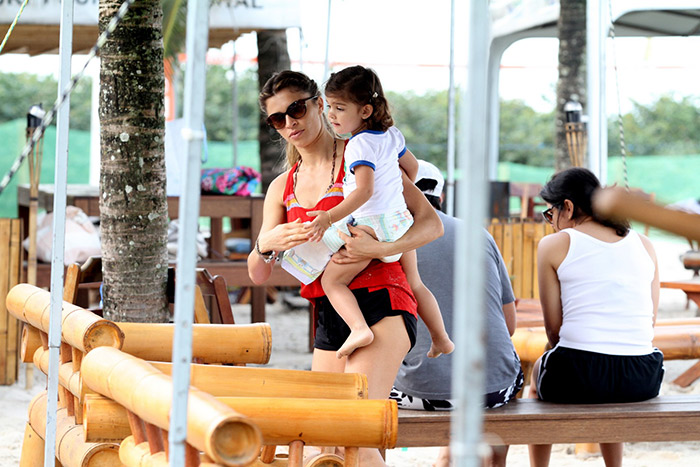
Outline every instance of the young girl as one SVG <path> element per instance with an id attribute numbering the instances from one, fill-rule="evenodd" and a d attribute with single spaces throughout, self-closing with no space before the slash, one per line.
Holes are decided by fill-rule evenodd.
<path id="1" fill-rule="evenodd" d="M 353 66 L 331 75 L 325 89 L 328 105 L 328 117 L 337 134 L 352 134 L 345 147 L 346 176 L 343 185 L 345 200 L 330 210 L 308 212 L 314 217 L 310 241 L 323 241 L 333 253 L 345 244 L 337 232 L 351 235 L 346 226 L 349 222 L 368 232 L 380 241 L 394 242 L 407 231 L 413 221 L 404 201 L 402 183 L 402 169 L 413 179 L 417 173 L 418 162 L 411 152 L 406 149 L 403 136 L 393 123 L 380 81 L 374 72 L 361 66 Z M 368 261 L 351 264 L 329 263 L 320 281 L 328 298 L 350 329 L 350 335 L 337 352 L 337 358 L 349 355 L 356 349 L 370 344 L 374 338 L 348 285 L 356 275 L 366 267 Z M 432 344 L 427 356 L 434 357 L 452 352 L 455 346 L 447 334 L 436 299 L 421 281 L 418 271 L 415 250 L 404 254 L 381 259 L 386 262 L 398 261 L 401 256 L 401 263 L 418 304 L 418 312 L 431 334 Z"/>

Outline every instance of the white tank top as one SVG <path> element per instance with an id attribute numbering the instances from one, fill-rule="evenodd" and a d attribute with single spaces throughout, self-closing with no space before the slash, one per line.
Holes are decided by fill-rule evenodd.
<path id="1" fill-rule="evenodd" d="M 573 229 L 563 229 L 570 236 L 570 246 L 567 254 L 557 271 L 561 287 L 563 314 L 559 345 L 576 349 L 614 355 L 644 355 L 653 351 L 653 307 L 651 287 L 655 271 L 654 263 L 637 233 L 633 231 L 615 243 L 607 243 Z"/>

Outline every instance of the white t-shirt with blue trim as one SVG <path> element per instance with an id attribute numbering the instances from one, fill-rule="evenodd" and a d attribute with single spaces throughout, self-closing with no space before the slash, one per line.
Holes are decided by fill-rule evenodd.
<path id="1" fill-rule="evenodd" d="M 366 165 L 374 170 L 374 188 L 372 197 L 352 214 L 355 218 L 399 211 L 407 210 L 403 194 L 402 174 L 397 160 L 406 152 L 404 135 L 396 128 L 392 126 L 385 132 L 365 130 L 351 137 L 345 148 L 345 160 L 346 168 L 343 189 L 345 198 L 357 188 L 353 169 L 359 165 Z"/>

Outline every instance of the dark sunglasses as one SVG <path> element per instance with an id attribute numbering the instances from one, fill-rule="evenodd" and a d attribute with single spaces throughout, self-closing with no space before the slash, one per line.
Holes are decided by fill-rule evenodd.
<path id="1" fill-rule="evenodd" d="M 552 224 L 553 220 L 553 214 L 552 210 L 553 210 L 555 206 L 553 206 L 548 209 L 544 211 L 542 211 L 542 215 L 547 222 L 551 224 Z"/>
<path id="2" fill-rule="evenodd" d="M 294 119 L 299 119 L 304 117 L 307 111 L 306 101 L 320 97 L 316 95 L 294 101 L 289 105 L 284 113 L 280 112 L 273 113 L 267 117 L 266 122 L 268 125 L 278 130 L 284 128 L 286 124 L 286 117 L 287 115 Z"/>

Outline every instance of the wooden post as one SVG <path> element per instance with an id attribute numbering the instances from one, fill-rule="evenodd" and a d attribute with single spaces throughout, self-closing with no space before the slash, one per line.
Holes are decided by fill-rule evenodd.
<path id="1" fill-rule="evenodd" d="M 267 446 L 263 446 L 260 456 L 260 460 L 264 463 L 269 464 L 273 462 L 275 458 L 276 450 L 277 447 L 274 445 L 269 445 Z"/>
<path id="2" fill-rule="evenodd" d="M 303 461 L 303 454 L 304 442 L 300 440 L 294 440 L 289 443 L 289 448 L 288 467 L 302 467 Z"/>
<path id="3" fill-rule="evenodd" d="M 0 257 L 2 261 L 0 268 L 0 385 L 10 385 L 16 381 L 18 373 L 18 344 L 19 326 L 16 317 L 12 316 L 6 306 L 5 299 L 10 289 L 18 283 L 20 279 L 22 250 L 21 249 L 21 225 L 19 219 L 0 219 Z"/>

